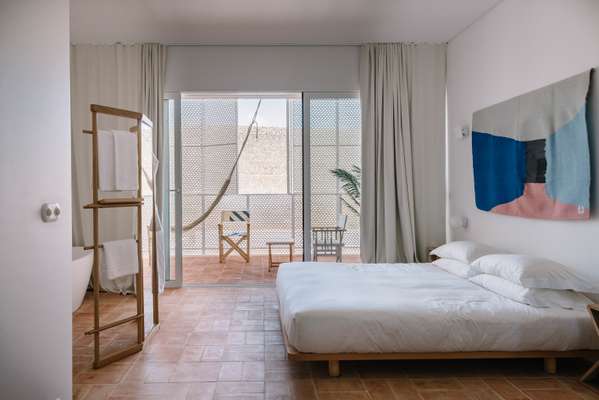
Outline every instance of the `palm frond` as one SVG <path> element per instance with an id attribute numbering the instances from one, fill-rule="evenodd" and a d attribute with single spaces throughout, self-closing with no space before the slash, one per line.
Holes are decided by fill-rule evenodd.
<path id="1" fill-rule="evenodd" d="M 346 199 L 342 198 L 341 199 L 342 201 L 347 208 L 356 215 L 359 216 L 360 214 L 359 210 L 358 210 L 353 206 L 350 204 L 349 203 Z"/>
<path id="2" fill-rule="evenodd" d="M 340 168 L 333 169 L 331 172 L 341 183 L 341 188 L 348 196 L 351 203 L 343 197 L 342 199 L 343 203 L 353 212 L 359 215 L 360 200 L 361 192 L 361 169 L 358 165 L 353 165 L 350 171 Z"/>
<path id="3" fill-rule="evenodd" d="M 354 206 L 360 207 L 360 200 L 357 198 L 350 196 L 348 196 L 349 200 L 351 200 L 352 203 L 356 205 Z"/>
<path id="4" fill-rule="evenodd" d="M 344 169 L 340 168 L 337 168 L 330 171 L 339 179 L 343 181 L 352 182 L 356 182 L 357 180 L 356 176 L 350 172 Z"/>

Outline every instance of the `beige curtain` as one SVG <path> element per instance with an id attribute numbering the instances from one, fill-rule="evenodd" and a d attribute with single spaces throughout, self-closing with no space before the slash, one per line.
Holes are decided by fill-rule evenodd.
<path id="1" fill-rule="evenodd" d="M 81 133 L 83 129 L 91 129 L 90 104 L 100 104 L 137 111 L 141 111 L 141 45 L 72 45 L 71 50 L 71 103 L 73 200 L 73 245 L 90 245 L 92 241 L 91 213 L 82 209 L 83 205 L 91 202 L 92 197 L 91 184 L 91 137 Z M 101 214 L 100 233 L 102 240 L 115 240 L 129 237 L 134 223 L 133 211 L 126 209 L 116 209 Z M 128 129 L 132 122 L 125 120 L 99 116 L 99 127 Z"/>
<path id="2" fill-rule="evenodd" d="M 163 146 L 163 105 L 163 98 L 166 64 L 166 46 L 155 43 L 149 43 L 141 45 L 141 62 L 142 66 L 141 73 L 142 77 L 141 82 L 142 110 L 153 122 L 153 150 L 158 160 L 162 160 Z M 156 256 L 158 272 L 159 292 L 163 292 L 165 284 L 164 270 L 166 261 L 164 235 L 161 221 L 165 219 L 161 215 L 161 211 L 168 212 L 162 208 L 163 201 L 162 190 L 164 173 L 168 173 L 168 168 L 164 168 L 163 163 L 159 162 L 154 176 L 156 180 L 155 184 L 156 220 Z"/>
<path id="3" fill-rule="evenodd" d="M 155 151 L 160 159 L 162 124 L 162 103 L 166 58 L 166 47 L 159 44 L 127 45 L 72 45 L 71 50 L 71 95 L 72 161 L 73 235 L 73 245 L 91 245 L 92 239 L 91 213 L 82 209 L 83 205 L 91 202 L 91 139 L 89 135 L 82 135 L 81 130 L 91 128 L 91 117 L 89 105 L 94 103 L 143 112 L 155 123 L 153 128 Z M 135 216 L 132 209 L 117 209 L 101 213 L 100 224 L 100 236 L 102 241 L 123 239 L 131 236 L 135 226 Z M 129 129 L 132 121 L 99 116 L 99 126 L 105 128 Z M 125 277 L 122 282 L 118 283 L 119 289 L 130 286 L 129 277 Z M 114 286 L 102 278 L 102 284 L 105 289 L 116 290 Z M 157 193 L 161 193 L 161 174 L 159 170 L 157 180 Z M 158 195 L 156 199 L 160 207 L 162 197 Z"/>
<path id="4" fill-rule="evenodd" d="M 91 201 L 91 141 L 89 135 L 81 134 L 82 129 L 90 129 L 91 123 L 90 104 L 95 103 L 144 112 L 154 123 L 154 139 L 155 151 L 160 157 L 162 124 L 162 103 L 166 57 L 166 47 L 159 44 L 125 45 L 71 45 L 71 95 L 72 127 L 73 191 L 73 198 L 78 204 L 73 204 L 73 244 L 78 245 L 89 244 L 92 238 L 91 221 L 87 213 L 79 207 Z M 107 215 L 108 220 L 102 224 L 104 234 L 109 238 L 116 238 L 129 233 L 125 223 L 111 224 L 111 217 Z M 128 129 L 132 122 L 100 116 L 100 126 Z M 122 221 L 121 217 L 128 217 L 130 210 L 114 210 L 114 220 Z M 118 211 L 124 211 L 123 215 L 118 215 Z M 161 183 L 158 177 L 157 186 Z"/>
<path id="5" fill-rule="evenodd" d="M 361 46 L 360 61 L 360 80 L 362 111 L 362 188 L 361 211 L 361 255 L 364 262 L 407 262 L 426 261 L 427 248 L 444 242 L 445 228 L 445 93 L 446 44 L 369 44 Z"/>
<path id="6" fill-rule="evenodd" d="M 141 45 L 72 45 L 71 50 L 71 107 L 72 151 L 72 184 L 73 246 L 92 245 L 92 226 L 91 213 L 81 207 L 92 201 L 91 179 L 92 175 L 91 136 L 82 134 L 82 130 L 91 128 L 90 104 L 100 104 L 137 111 L 141 110 Z M 100 214 L 100 241 L 114 240 L 130 238 L 135 229 L 134 209 L 116 208 Z M 101 275 L 101 286 L 106 290 L 117 292 L 131 292 L 133 288 L 133 279 L 130 275 L 113 280 L 109 280 L 103 271 Z M 98 125 L 103 128 L 129 129 L 132 121 L 100 115 Z"/>
<path id="7" fill-rule="evenodd" d="M 162 102 L 164 91 L 164 86 L 166 66 L 166 57 L 167 47 L 163 45 L 155 43 L 141 44 L 141 84 L 142 106 L 142 112 L 150 118 L 153 122 L 153 136 L 154 152 L 160 160 L 163 145 L 162 138 L 162 130 L 163 126 L 162 113 Z M 157 194 L 156 201 L 159 210 L 162 210 L 162 178 L 162 163 L 158 168 L 156 183 Z"/>

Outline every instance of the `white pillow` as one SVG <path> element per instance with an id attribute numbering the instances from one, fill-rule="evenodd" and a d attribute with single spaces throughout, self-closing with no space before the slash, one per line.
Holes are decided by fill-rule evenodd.
<path id="1" fill-rule="evenodd" d="M 597 293 L 599 288 L 593 288 L 593 285 L 577 275 L 566 267 L 556 262 L 540 258 L 525 255 L 511 254 L 490 254 L 482 257 L 474 261 L 472 265 L 482 273 L 495 275 L 527 288 L 543 288 L 548 289 L 571 290 L 579 292 L 584 292 Z"/>
<path id="2" fill-rule="evenodd" d="M 526 288 L 507 280 L 493 275 L 485 274 L 481 274 L 470 278 L 470 281 L 484 288 L 514 301 L 539 308 L 559 308 L 580 310 L 584 310 L 587 305 L 593 302 L 581 294 L 568 290 L 540 289 Z"/>
<path id="3" fill-rule="evenodd" d="M 500 252 L 496 249 L 486 245 L 470 241 L 454 241 L 443 245 L 432 250 L 430 254 L 437 256 L 440 258 L 446 258 L 460 261 L 467 264 L 471 264 L 475 260 L 485 255 L 497 253 Z"/>
<path id="4" fill-rule="evenodd" d="M 459 276 L 463 278 L 469 278 L 480 272 L 470 265 L 459 261 L 445 258 L 441 258 L 431 262 L 436 266 L 452 274 Z"/>

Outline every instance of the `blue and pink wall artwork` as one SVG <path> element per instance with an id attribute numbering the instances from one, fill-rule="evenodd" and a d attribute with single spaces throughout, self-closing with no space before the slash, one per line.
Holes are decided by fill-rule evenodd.
<path id="1" fill-rule="evenodd" d="M 477 209 L 494 213 L 521 217 L 547 219 L 584 220 L 590 218 L 590 194 L 591 174 L 589 146 L 589 129 L 587 123 L 587 107 L 591 75 L 591 70 L 581 74 L 481 110 L 474 113 L 472 125 L 472 147 L 475 197 Z"/>

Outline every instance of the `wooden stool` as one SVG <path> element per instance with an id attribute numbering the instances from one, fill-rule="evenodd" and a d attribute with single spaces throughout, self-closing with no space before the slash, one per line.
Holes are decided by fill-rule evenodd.
<path id="1" fill-rule="evenodd" d="M 289 249 L 289 262 L 293 262 L 294 241 L 268 241 L 266 243 L 268 247 L 268 271 L 275 267 L 278 267 L 282 262 L 273 261 L 272 254 L 272 246 L 282 246 L 286 245 Z"/>

